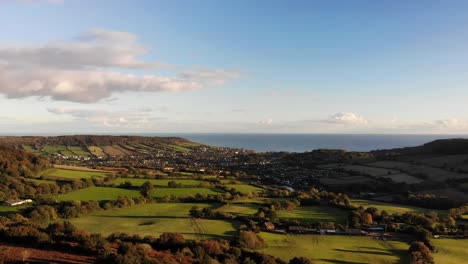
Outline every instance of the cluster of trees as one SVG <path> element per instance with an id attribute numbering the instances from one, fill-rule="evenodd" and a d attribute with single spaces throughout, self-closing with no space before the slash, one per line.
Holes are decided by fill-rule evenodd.
<path id="1" fill-rule="evenodd" d="M 431 194 L 421 194 L 411 193 L 405 196 L 397 196 L 394 198 L 394 202 L 402 204 L 406 204 L 411 205 L 427 208 L 436 209 L 440 209 L 444 210 L 460 206 L 461 202 L 456 200 L 445 197 L 441 197 Z"/>

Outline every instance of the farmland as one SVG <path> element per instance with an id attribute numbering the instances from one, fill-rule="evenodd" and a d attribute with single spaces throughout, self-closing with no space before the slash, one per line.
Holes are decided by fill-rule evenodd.
<path id="1" fill-rule="evenodd" d="M 110 183 L 118 185 L 126 182 L 130 182 L 133 186 L 140 186 L 144 184 L 145 182 L 149 182 L 154 185 L 159 186 L 167 187 L 169 182 L 174 181 L 178 184 L 182 184 L 182 186 L 197 186 L 204 182 L 199 180 L 181 179 L 150 179 L 130 178 L 119 178 L 115 180 Z"/>
<path id="2" fill-rule="evenodd" d="M 454 264 L 462 263 L 466 263 L 466 257 L 468 253 L 467 241 L 462 239 L 435 239 L 434 242 L 438 252 L 433 254 L 435 263 Z"/>
<path id="3" fill-rule="evenodd" d="M 277 216 L 281 218 L 297 220 L 304 223 L 323 222 L 334 222 L 342 224 L 345 224 L 348 212 L 341 209 L 331 207 L 319 206 L 302 206 L 296 208 L 292 210 L 281 210 L 277 211 Z"/>
<path id="4" fill-rule="evenodd" d="M 107 235 L 116 232 L 124 232 L 133 234 L 158 236 L 160 233 L 167 232 L 182 233 L 186 238 L 193 239 L 224 238 L 235 235 L 235 228 L 236 224 L 221 220 L 211 220 L 203 219 L 195 220 L 189 217 L 188 211 L 194 206 L 201 208 L 213 207 L 213 205 L 197 203 L 198 204 L 188 203 L 163 203 L 159 204 L 153 204 L 139 205 L 129 208 L 108 210 L 71 220 L 78 227 L 91 232 L 98 232 Z"/>
<path id="5" fill-rule="evenodd" d="M 140 193 L 136 190 L 130 190 L 117 188 L 105 187 L 90 187 L 78 190 L 70 193 L 58 195 L 54 196 L 54 199 L 58 201 L 83 200 L 82 201 L 94 200 L 96 201 L 105 200 L 116 200 L 120 196 L 126 196 L 134 198 L 140 196 Z"/>
<path id="6" fill-rule="evenodd" d="M 94 178 L 92 177 L 104 177 L 108 174 L 106 172 L 96 171 L 86 171 L 76 170 L 62 169 L 52 168 L 54 169 L 49 169 L 39 174 L 39 176 L 48 178 L 69 179 Z"/>
<path id="7" fill-rule="evenodd" d="M 260 207 L 260 206 L 256 204 L 238 203 L 231 203 L 224 206 L 220 208 L 219 207 L 219 211 L 242 215 L 252 215 L 256 213 Z"/>
<path id="8" fill-rule="evenodd" d="M 257 193 L 265 191 L 263 189 L 258 187 L 246 184 L 229 184 L 225 186 L 229 187 L 227 188 L 232 188 L 239 192 L 246 194 L 248 193 L 257 192 Z"/>
<path id="9" fill-rule="evenodd" d="M 432 210 L 414 206 L 396 204 L 394 203 L 388 203 L 369 200 L 356 199 L 352 199 L 351 201 L 353 205 L 359 206 L 363 206 L 364 208 L 373 207 L 377 208 L 381 211 L 385 210 L 385 211 L 390 214 L 396 213 L 400 214 L 408 212 L 416 212 L 420 213 L 434 211 L 441 213 L 443 212 L 440 210 Z"/>
<path id="10" fill-rule="evenodd" d="M 160 198 L 161 197 L 169 196 L 173 195 L 178 197 L 195 196 L 196 194 L 207 195 L 214 195 L 221 194 L 225 193 L 222 190 L 214 188 L 187 188 L 181 187 L 183 188 L 157 188 L 152 192 L 152 196 Z"/>
<path id="11" fill-rule="evenodd" d="M 407 263 L 407 250 L 409 246 L 406 242 L 388 241 L 385 242 L 366 237 L 338 236 L 302 235 L 287 235 L 267 233 L 262 232 L 261 236 L 266 242 L 268 247 L 261 251 L 286 260 L 299 256 L 309 257 L 315 263 L 371 263 L 375 264 L 396 263 Z"/>

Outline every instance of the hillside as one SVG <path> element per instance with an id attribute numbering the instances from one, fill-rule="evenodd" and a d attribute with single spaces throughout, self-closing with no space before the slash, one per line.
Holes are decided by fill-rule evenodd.
<path id="1" fill-rule="evenodd" d="M 130 136 L 84 135 L 76 135 L 72 136 L 65 136 L 43 137 L 34 136 L 16 137 L 0 137 L 0 143 L 18 148 L 45 157 L 55 156 L 74 157 L 93 157 L 100 158 L 110 156 L 128 156 L 143 155 L 157 151 L 167 152 L 190 151 L 195 147 L 200 146 L 200 144 L 194 143 L 186 139 L 174 137 L 152 137 Z"/>
<path id="2" fill-rule="evenodd" d="M 24 176 L 32 173 L 33 172 L 37 172 L 49 166 L 49 162 L 30 153 L 8 146 L 0 145 L 0 174 L 13 175 L 13 176 L 18 175 Z"/>

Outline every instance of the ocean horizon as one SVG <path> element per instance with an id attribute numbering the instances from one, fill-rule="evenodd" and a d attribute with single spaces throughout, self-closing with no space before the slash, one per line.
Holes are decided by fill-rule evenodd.
<path id="1" fill-rule="evenodd" d="M 50 136 L 73 135 L 88 135 L 137 136 L 181 137 L 196 142 L 212 146 L 236 148 L 264 152 L 282 151 L 289 152 L 304 152 L 319 149 L 341 149 L 349 151 L 369 151 L 381 149 L 387 149 L 418 146 L 438 139 L 461 138 L 468 138 L 466 134 L 453 135 L 441 134 L 297 134 L 263 133 L 92 133 L 39 133 L 35 134 L 29 133 L 0 133 L 0 136 Z"/>
<path id="2" fill-rule="evenodd" d="M 311 151 L 317 149 L 341 149 L 349 151 L 368 151 L 382 149 L 386 149 L 417 146 L 439 139 L 460 138 L 468 138 L 468 135 L 446 135 L 425 134 L 421 135 L 411 134 L 313 134 L 257 134 L 227 133 L 151 133 L 149 134 L 138 134 L 145 136 L 174 136 L 186 138 L 192 141 L 209 145 L 214 146 L 238 148 L 252 150 L 259 152 L 277 151 L 298 152 L 302 152 Z"/>

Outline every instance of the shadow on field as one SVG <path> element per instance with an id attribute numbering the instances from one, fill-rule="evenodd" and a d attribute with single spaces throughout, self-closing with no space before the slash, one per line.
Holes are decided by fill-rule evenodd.
<path id="1" fill-rule="evenodd" d="M 128 215 L 130 216 L 114 215 L 100 215 L 97 217 L 115 218 L 132 218 L 137 219 L 148 218 L 152 218 L 152 219 L 156 218 L 173 219 L 181 218 L 185 219 L 186 218 L 190 218 L 187 216 L 134 216 Z"/>
<path id="2" fill-rule="evenodd" d="M 325 261 L 330 263 L 341 264 L 369 264 L 371 263 L 365 262 L 353 262 L 345 261 L 330 259 L 320 259 L 318 260 Z"/>
<path id="3" fill-rule="evenodd" d="M 366 254 L 381 255 L 394 256 L 394 254 L 383 251 L 374 251 L 358 250 L 360 249 L 354 250 L 336 249 L 333 250 L 343 252 L 355 253 Z"/>

